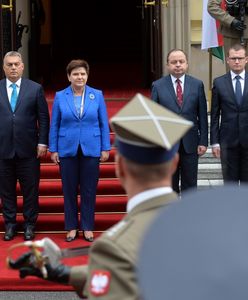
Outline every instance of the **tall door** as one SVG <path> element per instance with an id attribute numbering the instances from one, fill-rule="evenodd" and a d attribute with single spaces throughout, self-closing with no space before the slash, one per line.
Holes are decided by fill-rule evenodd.
<path id="1" fill-rule="evenodd" d="M 0 46 L 1 66 L 2 64 L 3 57 L 5 53 L 12 50 L 16 50 L 16 25 L 15 18 L 16 20 L 15 7 L 15 0 L 0 0 Z M 0 68 L 0 78 L 3 78 L 4 74 L 2 68 Z"/>
<path id="2" fill-rule="evenodd" d="M 40 61 L 42 57 L 42 54 L 40 50 L 41 27 L 44 24 L 45 20 L 45 13 L 43 5 L 42 0 L 30 0 L 29 4 L 30 6 L 30 38 L 28 47 L 29 49 L 29 74 L 30 78 L 41 83 L 42 83 L 42 75 L 40 72 Z M 43 63 L 45 64 L 49 63 L 47 61 Z"/>
<path id="3" fill-rule="evenodd" d="M 151 82 L 157 79 L 162 76 L 162 40 L 161 17 L 161 0 L 150 1 L 146 0 L 141 0 L 143 1 L 142 8 L 143 33 L 143 50 L 144 48 L 143 56 L 144 56 L 143 60 L 145 64 L 144 67 L 146 76 L 144 79 L 147 83 Z"/>
<path id="4" fill-rule="evenodd" d="M 58 89 L 63 87 L 68 83 L 65 72 L 66 65 L 71 59 L 78 58 L 86 59 L 90 63 L 91 69 L 89 80 L 89 84 L 103 89 L 108 88 L 131 88 L 150 87 L 151 81 L 161 76 L 162 69 L 161 56 L 161 19 L 160 21 L 161 0 L 152 1 L 156 5 L 149 5 L 145 4 L 144 0 L 125 0 L 120 8 L 119 1 L 113 0 L 104 1 L 90 0 L 77 1 L 76 6 L 68 5 L 68 0 L 51 1 L 51 51 L 46 54 L 40 48 L 34 52 L 39 42 L 40 28 L 34 27 L 43 23 L 43 19 L 40 9 L 37 9 L 37 3 L 45 1 L 37 0 L 30 0 L 31 4 L 31 12 L 34 17 L 31 21 L 31 31 L 30 52 L 33 48 L 30 58 L 30 63 L 33 68 L 31 71 L 31 78 L 35 78 L 37 65 L 34 64 L 47 65 L 50 61 L 49 68 L 49 72 L 51 79 L 49 83 L 52 87 Z M 45 9 L 45 16 L 44 20 L 47 21 L 47 13 Z M 45 33 L 41 31 L 41 37 Z M 43 73 L 41 76 L 46 77 Z"/>
<path id="5" fill-rule="evenodd" d="M 142 31 L 141 6 L 142 0 L 128 0 L 121 2 L 114 0 L 103 1 L 91 0 L 76 1 L 76 6 L 69 6 L 67 0 L 51 1 L 52 9 L 52 35 L 53 33 L 52 46 L 52 68 L 55 75 L 54 78 L 61 78 L 60 83 L 65 77 L 65 68 L 70 59 L 77 58 L 84 58 L 90 63 L 91 70 L 88 83 L 100 88 L 139 88 L 142 84 L 141 79 L 143 75 L 142 64 L 143 64 Z M 63 78 L 60 77 L 63 73 Z"/>

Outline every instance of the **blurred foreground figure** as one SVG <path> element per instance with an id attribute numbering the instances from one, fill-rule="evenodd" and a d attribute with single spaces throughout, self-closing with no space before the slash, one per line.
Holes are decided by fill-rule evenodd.
<path id="1" fill-rule="evenodd" d="M 248 187 L 239 188 L 232 186 L 225 187 L 193 193 L 188 193 L 183 200 L 173 204 L 167 209 L 163 209 L 145 235 L 139 256 L 138 275 L 143 300 L 159 300 L 164 299 L 183 300 L 243 300 L 248 299 L 247 279 L 248 275 L 248 203 L 247 199 Z"/>

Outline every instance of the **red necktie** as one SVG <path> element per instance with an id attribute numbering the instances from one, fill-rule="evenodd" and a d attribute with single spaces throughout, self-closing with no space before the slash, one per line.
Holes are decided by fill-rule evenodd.
<path id="1" fill-rule="evenodd" d="M 183 100 L 183 96 L 181 83 L 180 79 L 178 79 L 176 80 L 177 84 L 176 89 L 177 100 L 179 105 L 182 106 Z"/>

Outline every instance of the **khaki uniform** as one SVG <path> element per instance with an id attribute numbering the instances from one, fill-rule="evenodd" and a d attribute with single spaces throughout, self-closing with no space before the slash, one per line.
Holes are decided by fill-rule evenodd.
<path id="1" fill-rule="evenodd" d="M 230 15 L 227 11 L 223 10 L 221 7 L 222 0 L 208 0 L 208 11 L 211 16 L 216 19 L 220 21 L 220 33 L 223 35 L 224 39 L 224 44 L 225 54 L 226 54 L 229 48 L 233 45 L 237 43 L 240 43 L 240 38 L 241 34 L 240 32 L 236 30 L 231 28 L 231 24 L 234 18 L 234 17 Z M 248 37 L 248 14 L 247 16 L 246 14 L 244 24 L 245 22 L 246 28 L 243 33 L 244 37 L 245 47 L 248 54 L 248 45 L 247 41 Z"/>
<path id="2" fill-rule="evenodd" d="M 89 256 L 88 270 L 86 266 L 71 267 L 70 283 L 76 290 L 80 297 L 84 295 L 88 296 L 88 299 L 131 300 L 140 299 L 139 294 L 135 269 L 137 264 L 137 254 L 144 234 L 148 226 L 157 214 L 159 209 L 178 198 L 176 193 L 172 192 L 171 193 L 148 200 L 141 203 L 136 206 L 118 223 L 105 233 L 93 243 Z M 87 282 L 85 286 L 86 279 Z"/>

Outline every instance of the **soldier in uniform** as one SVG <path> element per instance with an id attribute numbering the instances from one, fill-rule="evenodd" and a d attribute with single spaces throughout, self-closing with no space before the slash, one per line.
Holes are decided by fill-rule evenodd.
<path id="1" fill-rule="evenodd" d="M 248 51 L 248 16 L 247 18 L 248 10 L 248 5 L 247 0 L 212 0 L 208 0 L 208 11 L 211 16 L 215 19 L 220 21 L 220 32 L 223 36 L 224 40 L 224 44 L 225 56 L 227 53 L 229 48 L 235 44 L 240 43 L 246 48 L 246 51 Z M 241 6 L 244 7 L 244 12 L 241 11 Z M 223 7 L 223 1 L 225 5 Z"/>
<path id="2" fill-rule="evenodd" d="M 176 170 L 178 159 L 178 147 L 177 143 L 184 133 L 192 126 L 192 122 L 186 120 L 138 93 L 132 100 L 111 119 L 111 125 L 116 135 L 116 145 L 117 149 L 116 160 L 116 173 L 128 195 L 127 214 L 122 220 L 94 241 L 90 249 L 88 265 L 69 267 L 61 264 L 55 268 L 46 263 L 47 274 L 47 280 L 68 284 L 73 286 L 80 297 L 88 297 L 88 299 L 140 299 L 136 276 L 136 266 L 138 250 L 144 233 L 147 227 L 156 215 L 161 207 L 167 206 L 177 199 L 177 194 L 173 192 L 171 186 L 172 174 Z M 10 266 L 19 270 L 21 278 L 31 275 L 42 277 L 41 271 L 33 266 L 30 259 L 31 253 L 27 253 L 15 261 L 10 261 Z"/>

